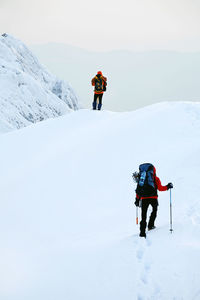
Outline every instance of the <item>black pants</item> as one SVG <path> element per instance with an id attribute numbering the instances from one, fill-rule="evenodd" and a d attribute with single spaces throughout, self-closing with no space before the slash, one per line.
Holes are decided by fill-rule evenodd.
<path id="1" fill-rule="evenodd" d="M 98 100 L 98 110 L 101 110 L 102 104 L 102 100 L 103 94 L 94 94 L 93 109 L 94 110 L 96 110 L 97 106 L 97 98 Z"/>
<path id="2" fill-rule="evenodd" d="M 141 214 L 140 231 L 143 233 L 145 233 L 147 222 L 146 223 L 147 216 L 147 212 L 149 205 L 151 205 L 153 209 L 149 219 L 148 226 L 149 227 L 155 226 L 154 225 L 154 224 L 157 214 L 158 200 L 156 199 L 151 198 L 149 199 L 143 199 L 142 201 L 141 210 Z"/>

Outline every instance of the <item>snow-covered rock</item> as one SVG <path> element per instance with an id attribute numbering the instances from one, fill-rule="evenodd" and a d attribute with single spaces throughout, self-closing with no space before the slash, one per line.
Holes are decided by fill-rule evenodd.
<path id="1" fill-rule="evenodd" d="M 77 110 L 79 107 L 78 101 L 76 96 L 69 84 L 64 81 L 60 80 L 50 73 L 40 64 L 38 60 L 26 46 L 22 42 L 7 34 L 3 34 L 0 38 L 0 120 L 0 132 L 3 132 L 18 128 L 24 127 L 30 124 L 49 118 L 60 116 L 72 110 Z"/>

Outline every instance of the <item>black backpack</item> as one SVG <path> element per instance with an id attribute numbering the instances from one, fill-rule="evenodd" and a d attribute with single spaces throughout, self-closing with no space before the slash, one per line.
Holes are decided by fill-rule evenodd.
<path id="1" fill-rule="evenodd" d="M 139 166 L 138 184 L 137 185 L 136 192 L 139 197 L 149 197 L 156 196 L 157 194 L 157 189 L 155 184 L 155 180 L 154 167 L 152 164 L 148 163 L 144 163 Z"/>
<path id="2" fill-rule="evenodd" d="M 103 90 L 103 82 L 102 78 L 96 76 L 95 81 L 95 91 L 100 92 L 104 91 Z"/>

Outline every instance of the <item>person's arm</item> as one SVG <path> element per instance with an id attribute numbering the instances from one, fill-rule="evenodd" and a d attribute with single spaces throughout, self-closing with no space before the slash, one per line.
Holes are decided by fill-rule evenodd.
<path id="1" fill-rule="evenodd" d="M 140 200 L 140 196 L 136 193 L 136 199 Z"/>
<path id="2" fill-rule="evenodd" d="M 107 82 L 107 78 L 103 76 L 103 80 L 106 82 Z"/>
<path id="3" fill-rule="evenodd" d="M 105 85 L 106 87 L 107 83 L 107 78 L 103 76 L 101 76 L 102 82 L 103 80 L 103 85 Z"/>
<path id="4" fill-rule="evenodd" d="M 167 185 L 165 186 L 162 185 L 160 180 L 156 175 L 155 179 L 157 188 L 159 191 L 164 191 L 168 190 L 168 186 Z"/>
<path id="5" fill-rule="evenodd" d="M 139 206 L 139 204 L 140 198 L 137 194 L 136 192 L 136 196 L 134 204 L 137 206 Z"/>

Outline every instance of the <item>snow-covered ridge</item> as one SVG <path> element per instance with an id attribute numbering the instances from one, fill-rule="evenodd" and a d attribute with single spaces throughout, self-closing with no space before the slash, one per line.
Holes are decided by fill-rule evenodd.
<path id="1" fill-rule="evenodd" d="M 60 116 L 72 110 L 77 110 L 79 107 L 78 101 L 76 96 L 69 84 L 62 80 L 60 80 L 50 73 L 40 64 L 38 60 L 26 46 L 22 42 L 7 34 L 3 34 L 0 38 L 0 112 L 0 132 L 3 132 L 18 128 L 24 127 L 30 124 L 49 118 Z"/>
<path id="2" fill-rule="evenodd" d="M 199 176 L 200 162 L 199 158 L 200 148 L 200 103 L 187 103 L 177 102 L 156 104 L 136 111 L 123 113 L 101 112 L 83 109 L 63 117 L 52 119 L 0 136 L 0 188 L 1 194 L 0 227 L 1 244 L 0 251 L 0 300 L 81 300 L 200 300 L 199 280 L 200 276 L 200 207 L 199 193 L 200 187 Z M 135 223 L 135 188 L 131 176 L 141 162 L 152 162 L 163 185 L 171 182 L 175 185 L 172 191 L 173 235 L 169 231 L 169 191 L 159 193 L 159 205 L 156 223 L 157 229 L 153 232 L 148 232 L 146 241 L 138 237 L 139 227 Z"/>
<path id="3" fill-rule="evenodd" d="M 0 227 L 1 244 L 0 251 L 0 300 L 81 300 L 200 300 L 199 280 L 200 276 L 200 208 L 199 192 L 200 188 L 199 175 L 200 162 L 199 158 L 200 148 L 200 103 L 186 103 L 178 102 L 156 104 L 136 111 L 123 113 L 100 112 L 84 109 L 60 118 L 52 119 L 0 136 L 0 188 L 1 194 Z M 148 232 L 146 241 L 138 237 L 139 227 L 135 223 L 135 188 L 131 176 L 141 162 L 152 162 L 163 185 L 173 181 L 172 199 L 173 235 L 169 231 L 169 191 L 159 193 L 159 205 L 156 223 L 157 229 L 153 232 Z"/>

